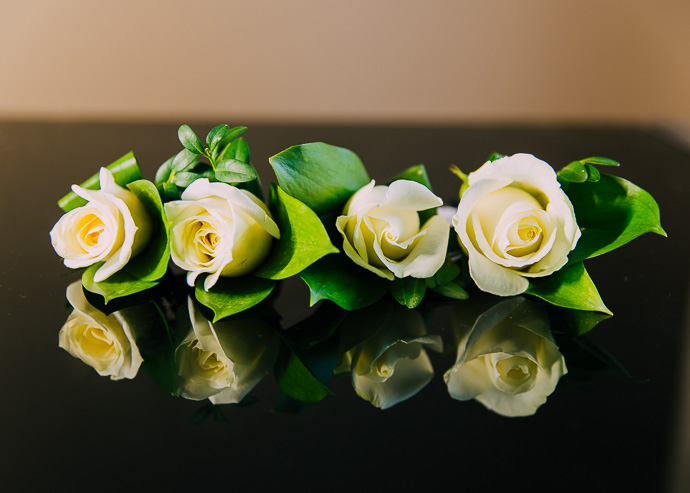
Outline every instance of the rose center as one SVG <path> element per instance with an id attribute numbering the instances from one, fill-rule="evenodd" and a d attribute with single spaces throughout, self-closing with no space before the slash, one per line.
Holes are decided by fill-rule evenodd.
<path id="1" fill-rule="evenodd" d="M 511 393 L 516 394 L 528 391 L 534 386 L 537 369 L 536 363 L 530 359 L 522 356 L 510 356 L 512 357 L 502 358 L 495 362 L 496 382 L 497 386 L 502 390 Z"/>
<path id="2" fill-rule="evenodd" d="M 104 224 L 100 218 L 92 213 L 83 218 L 79 227 L 79 237 L 81 240 L 81 246 L 86 251 L 99 245 L 99 239 L 101 235 L 106 229 Z"/>

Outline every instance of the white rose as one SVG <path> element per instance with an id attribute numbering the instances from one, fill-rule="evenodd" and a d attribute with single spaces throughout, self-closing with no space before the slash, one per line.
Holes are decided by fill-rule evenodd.
<path id="1" fill-rule="evenodd" d="M 279 230 L 266 206 L 252 193 L 224 183 L 211 183 L 206 179 L 197 179 L 183 193 L 180 201 L 173 201 L 165 204 L 165 212 L 171 224 L 171 257 L 174 263 L 188 272 L 187 281 L 191 287 L 199 274 L 208 273 L 203 287 L 207 290 L 215 284 L 220 276 L 239 276 L 254 270 L 268 255 L 273 238 L 280 238 Z"/>
<path id="2" fill-rule="evenodd" d="M 528 287 L 528 278 L 546 276 L 558 270 L 567 263 L 569 252 L 573 250 L 581 234 L 576 221 L 572 205 L 557 180 L 557 176 L 551 166 L 529 154 L 518 154 L 486 163 L 467 178 L 469 186 L 463 194 L 453 223 L 461 243 L 468 253 L 470 275 L 481 290 L 498 295 L 507 296 L 523 293 Z"/>
<path id="3" fill-rule="evenodd" d="M 546 316 L 537 305 L 531 304 L 522 298 L 513 298 L 501 302 L 477 318 L 473 327 L 464 334 L 459 345 L 456 363 L 444 376 L 450 395 L 461 401 L 475 399 L 494 412 L 506 416 L 525 416 L 534 414 L 554 390 L 561 376 L 567 373 L 565 361 L 552 337 Z"/>
<path id="4" fill-rule="evenodd" d="M 360 311 L 342 325 L 340 331 L 353 331 L 358 329 L 374 320 L 378 323 L 382 320 L 380 310 L 384 307 L 390 311 L 384 320 L 371 337 L 346 352 L 336 368 L 336 372 L 351 370 L 352 384 L 357 394 L 378 408 L 386 409 L 413 396 L 429 383 L 434 373 L 429 357 L 424 348 L 428 347 L 436 351 L 441 351 L 442 345 L 440 336 L 427 334 L 421 314 L 400 306 L 375 305 L 375 307 Z M 380 312 L 372 315 L 372 309 Z"/>
<path id="5" fill-rule="evenodd" d="M 67 299 L 72 307 L 73 311 L 59 333 L 59 346 L 75 357 L 92 367 L 102 376 L 110 376 L 111 380 L 130 379 L 135 377 L 143 360 L 135 342 L 134 327 L 139 317 L 135 308 L 121 310 L 107 315 L 89 304 L 84 295 L 81 282 L 77 281 L 69 285 L 66 292 Z"/>
<path id="6" fill-rule="evenodd" d="M 243 319 L 231 321 L 220 321 L 213 324 L 194 308 L 194 304 L 190 297 L 188 303 L 192 327 L 184 340 L 176 350 L 175 355 L 178 371 L 177 389 L 183 397 L 193 400 L 209 399 L 214 404 L 236 403 L 241 401 L 246 395 L 271 369 L 277 357 L 280 348 L 278 336 L 269 326 L 254 319 Z"/>
<path id="7" fill-rule="evenodd" d="M 116 184 L 110 170 L 101 167 L 99 176 L 100 190 L 88 190 L 76 185 L 71 186 L 74 193 L 86 200 L 87 204 L 67 212 L 55 225 L 50 233 L 52 245 L 57 253 L 64 258 L 64 264 L 70 268 L 87 267 L 98 262 L 105 262 L 94 275 L 94 282 L 103 281 L 123 268 L 132 256 L 140 252 L 146 245 L 151 233 L 151 222 L 145 209 L 134 193 Z"/>
<path id="8" fill-rule="evenodd" d="M 422 184 L 406 180 L 398 180 L 387 186 L 376 186 L 373 180 L 354 194 L 345 206 L 343 215 L 337 218 L 337 228 L 344 238 L 343 250 L 356 264 L 389 280 L 406 277 L 427 278 L 433 276 L 445 260 L 449 231 L 448 225 L 442 217 L 435 215 L 420 227 L 418 212 L 441 206 L 443 201 Z"/>

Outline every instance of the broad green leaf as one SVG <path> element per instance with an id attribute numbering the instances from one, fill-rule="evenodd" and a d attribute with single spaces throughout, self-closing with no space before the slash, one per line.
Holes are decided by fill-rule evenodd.
<path id="1" fill-rule="evenodd" d="M 136 159 L 133 153 L 128 153 L 106 167 L 113 175 L 115 182 L 122 187 L 133 181 L 142 179 L 142 175 Z M 70 192 L 58 201 L 59 206 L 64 212 L 68 212 L 87 203 L 84 199 L 78 196 L 74 192 Z M 83 188 L 97 191 L 100 187 L 99 178 L 99 173 L 95 173 L 80 185 Z"/>
<path id="2" fill-rule="evenodd" d="M 251 181 L 257 178 L 257 174 L 252 165 L 232 158 L 225 158 L 224 160 L 217 163 L 215 169 L 215 175 L 218 180 L 227 183 L 238 183 Z"/>
<path id="3" fill-rule="evenodd" d="M 417 307 L 421 302 L 424 297 L 427 286 L 424 280 L 407 276 L 406 278 L 396 278 L 390 285 L 390 291 L 393 296 L 400 304 L 412 309 Z"/>
<path id="4" fill-rule="evenodd" d="M 147 211 L 151 220 L 151 236 L 148 244 L 144 250 L 130 260 L 124 268 L 138 281 L 157 281 L 166 274 L 170 256 L 169 241 L 169 226 L 162 202 L 158 192 L 154 184 L 146 180 L 138 180 L 128 185 L 129 189 L 135 194 Z"/>
<path id="5" fill-rule="evenodd" d="M 187 149 L 193 153 L 201 155 L 206 155 L 204 147 L 200 140 L 194 132 L 188 125 L 184 124 L 178 130 L 178 137 L 183 146 Z"/>
<path id="6" fill-rule="evenodd" d="M 227 124 L 222 124 L 215 127 L 207 134 L 206 141 L 208 147 L 212 150 L 216 147 L 221 140 L 228 134 L 229 128 Z"/>
<path id="7" fill-rule="evenodd" d="M 610 311 L 604 304 L 594 284 L 586 271 L 582 261 L 562 269 L 548 276 L 531 279 L 526 293 L 539 297 L 550 303 L 558 306 L 580 310 L 596 311 L 612 315 Z"/>
<path id="8" fill-rule="evenodd" d="M 343 254 L 327 255 L 298 274 L 310 288 L 310 302 L 312 306 L 321 299 L 329 299 L 345 310 L 353 310 L 367 306 L 381 299 L 388 291 L 390 281 L 379 277 L 358 266 Z"/>
<path id="9" fill-rule="evenodd" d="M 114 274 L 104 281 L 96 282 L 93 279 L 96 271 L 102 266 L 104 262 L 99 262 L 92 265 L 85 270 L 82 275 L 82 283 L 85 289 L 91 292 L 102 296 L 106 304 L 114 299 L 138 293 L 154 287 L 159 283 L 155 281 L 138 280 L 124 269 Z"/>
<path id="10" fill-rule="evenodd" d="M 430 190 L 432 190 L 431 184 L 425 166 L 422 164 L 420 164 L 407 169 L 400 173 L 395 176 L 386 183 L 389 185 L 394 181 L 403 179 L 417 182 L 424 185 Z"/>
<path id="11" fill-rule="evenodd" d="M 284 340 L 285 344 L 275 368 L 275 373 L 278 384 L 281 390 L 290 397 L 302 402 L 316 402 L 321 400 L 328 395 L 333 395 L 332 391 L 318 379 L 314 375 L 300 359 L 289 341 Z"/>
<path id="12" fill-rule="evenodd" d="M 458 283 L 454 281 L 452 281 L 443 285 L 438 285 L 431 288 L 435 292 L 451 299 L 464 300 L 469 298 L 469 295 L 465 289 Z"/>
<path id="13" fill-rule="evenodd" d="M 281 187 L 291 196 L 304 203 L 319 215 L 341 208 L 354 193 L 370 181 L 369 177 L 360 159 L 352 151 L 323 143 L 311 143 L 291 147 L 269 159 Z"/>
<path id="14" fill-rule="evenodd" d="M 199 302 L 213 311 L 214 315 L 213 323 L 223 318 L 243 311 L 261 302 L 271 293 L 275 286 L 275 281 L 269 280 L 248 275 L 234 278 L 221 277 L 209 291 L 204 291 L 204 276 L 200 276 L 197 280 L 195 288 L 195 297 Z"/>
<path id="15" fill-rule="evenodd" d="M 323 225 L 316 214 L 304 204 L 287 194 L 276 184 L 271 185 L 272 202 L 275 207 L 275 219 L 279 227 L 281 235 L 280 239 L 276 241 L 269 256 L 256 273 L 257 276 L 270 279 L 282 279 L 295 275 L 324 256 L 333 253 L 338 253 L 338 249 L 333 246 Z"/>
<path id="16" fill-rule="evenodd" d="M 588 176 L 587 180 L 591 182 L 597 182 L 601 179 L 601 174 L 598 169 L 594 166 L 590 164 L 586 164 L 585 167 L 588 173 Z"/>
<path id="17" fill-rule="evenodd" d="M 650 232 L 666 236 L 665 232 L 661 226 L 659 208 L 656 202 L 650 194 L 628 181 L 612 175 L 603 174 L 598 182 L 573 183 L 566 193 L 574 207 L 577 223 L 583 233 L 574 251 L 569 254 L 570 264 L 608 252 L 625 244 L 642 234 Z"/>
<path id="18" fill-rule="evenodd" d="M 180 189 L 173 183 L 169 183 L 167 182 L 163 184 L 163 190 L 161 195 L 165 201 L 179 200 L 181 196 Z"/>

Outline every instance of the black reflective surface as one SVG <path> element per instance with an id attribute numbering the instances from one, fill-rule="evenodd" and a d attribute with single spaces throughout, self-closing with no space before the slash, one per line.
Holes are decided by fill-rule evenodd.
<path id="1" fill-rule="evenodd" d="M 344 491 L 418 486 L 428 488 L 447 483 L 457 490 L 628 491 L 688 491 L 690 408 L 682 406 L 688 392 L 687 288 L 690 265 L 687 221 L 690 154 L 651 128 L 363 127 L 249 125 L 246 137 L 265 188 L 273 180 L 267 158 L 292 145 L 318 140 L 349 148 L 360 156 L 373 178 L 382 181 L 408 166 L 426 163 L 435 193 L 450 202 L 456 197 L 459 183 L 447 170 L 451 162 L 468 171 L 478 168 L 491 152 L 533 154 L 559 168 L 572 160 L 594 155 L 610 156 L 623 164 L 612 172 L 637 184 L 657 198 L 668 239 L 648 234 L 615 251 L 585 263 L 613 317 L 601 323 L 587 337 L 613 354 L 633 376 L 632 380 L 599 374 L 584 382 L 565 379 L 533 417 L 510 419 L 492 413 L 478 403 L 453 401 L 441 377 L 454 361 L 432 355 L 436 376 L 416 397 L 382 412 L 356 395 L 347 375 L 338 376 L 330 386 L 336 394 L 298 414 L 273 413 L 276 385 L 270 375 L 252 392 L 260 401 L 247 408 L 224 407 L 227 424 L 210 419 L 198 426 L 188 418 L 204 404 L 164 395 L 145 374 L 132 381 L 112 382 L 57 347 L 57 333 L 67 317 L 65 288 L 79 276 L 65 268 L 50 246 L 48 232 L 62 214 L 55 202 L 74 184 L 132 149 L 137 155 L 145 178 L 152 180 L 157 166 L 178 150 L 177 125 L 124 125 L 5 123 L 0 125 L 3 176 L 0 287 L 3 338 L 0 349 L 4 391 L 0 415 L 0 471 L 6 485 L 31 490 L 69 486 L 78 489 L 173 488 L 264 488 L 277 486 Z M 304 316 L 308 301 L 308 291 L 298 279 L 284 287 L 278 305 L 287 326 Z M 203 134 L 218 121 L 194 125 Z"/>

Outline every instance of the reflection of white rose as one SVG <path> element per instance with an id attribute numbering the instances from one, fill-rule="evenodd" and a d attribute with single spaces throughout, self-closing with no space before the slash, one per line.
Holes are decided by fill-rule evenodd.
<path id="1" fill-rule="evenodd" d="M 569 252 L 574 249 L 581 233 L 577 225 L 572 205 L 558 183 L 556 173 L 548 164 L 528 154 L 518 154 L 487 163 L 467 178 L 469 186 L 463 194 L 453 223 L 461 243 L 468 253 L 470 274 L 479 288 L 492 294 L 508 296 L 522 293 L 528 288 L 528 278 L 546 276 L 558 270 L 566 264 Z"/>
<path id="2" fill-rule="evenodd" d="M 192 328 L 175 352 L 175 357 L 178 369 L 178 386 L 180 394 L 187 399 L 198 400 L 208 398 L 213 404 L 238 403 L 270 370 L 277 357 L 279 349 L 279 341 L 274 331 L 267 325 L 255 319 L 243 319 L 231 321 L 220 321 L 213 324 L 194 308 L 193 300 L 188 299 Z"/>
<path id="3" fill-rule="evenodd" d="M 103 281 L 124 267 L 131 257 L 140 252 L 147 243 L 151 233 L 150 220 L 146 211 L 134 193 L 116 184 L 110 170 L 101 167 L 99 178 L 101 190 L 88 190 L 73 184 L 72 191 L 88 202 L 85 206 L 76 208 L 66 213 L 55 225 L 50 233 L 52 245 L 58 254 L 64 258 L 64 264 L 70 268 L 86 267 L 98 262 L 105 262 L 94 275 L 94 282 Z"/>
<path id="4" fill-rule="evenodd" d="M 173 201 L 165 204 L 165 211 L 171 224 L 171 257 L 174 263 L 188 272 L 187 281 L 192 287 L 198 275 L 204 273 L 209 274 L 204 283 L 206 291 L 215 284 L 220 276 L 239 276 L 254 270 L 268 255 L 273 238 L 280 238 L 280 233 L 267 208 L 256 196 L 249 192 L 224 183 L 211 183 L 206 179 L 197 179 L 183 193 L 180 201 Z"/>
<path id="5" fill-rule="evenodd" d="M 567 372 L 565 361 L 552 337 L 546 316 L 538 306 L 531 304 L 522 298 L 514 298 L 503 301 L 480 316 L 470 330 L 466 331 L 459 345 L 456 364 L 444 375 L 451 397 L 460 400 L 476 399 L 488 408 L 503 416 L 525 416 L 534 414 L 554 390 L 560 377 Z"/>
<path id="6" fill-rule="evenodd" d="M 89 304 L 84 295 L 81 282 L 77 281 L 68 286 L 66 293 L 68 301 L 74 309 L 59 333 L 59 346 L 92 367 L 102 376 L 109 376 L 113 381 L 125 378 L 131 379 L 135 377 L 143 360 L 136 344 L 133 332 L 133 326 L 136 320 L 135 316 L 129 316 L 136 309 L 126 309 L 106 315 Z"/>
<path id="7" fill-rule="evenodd" d="M 374 180 L 356 192 L 345 206 L 344 215 L 337 218 L 337 228 L 344 237 L 344 252 L 358 265 L 390 280 L 410 276 L 418 278 L 432 277 L 444 262 L 449 234 L 448 224 L 439 216 L 435 215 L 420 227 L 418 211 L 434 208 L 442 205 L 442 200 L 421 184 L 406 180 L 397 180 L 389 186 L 375 186 Z"/>
<path id="8" fill-rule="evenodd" d="M 413 396 L 429 383 L 434 373 L 430 360 L 425 350 L 425 346 L 440 352 L 442 346 L 440 337 L 426 334 L 423 318 L 420 313 L 398 306 L 392 306 L 389 315 L 384 318 L 382 326 L 370 337 L 345 353 L 335 372 L 351 370 L 353 387 L 359 396 L 383 410 Z M 380 320 L 380 314 L 370 318 L 370 312 L 362 312 L 363 318 L 356 315 L 342 325 L 341 331 L 348 331 L 349 324 L 361 327 L 368 320 Z M 379 310 L 382 304 L 368 310 Z"/>

